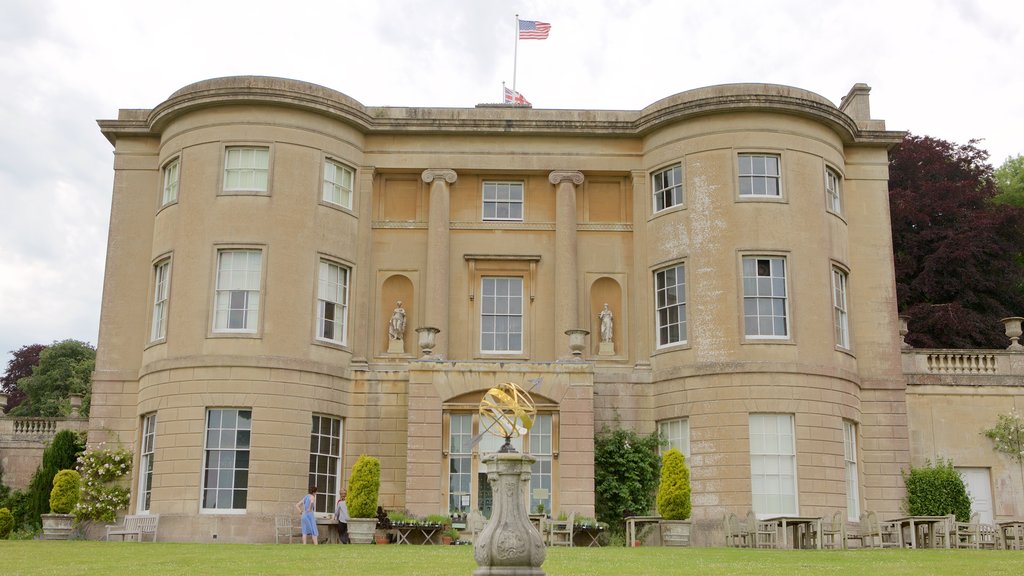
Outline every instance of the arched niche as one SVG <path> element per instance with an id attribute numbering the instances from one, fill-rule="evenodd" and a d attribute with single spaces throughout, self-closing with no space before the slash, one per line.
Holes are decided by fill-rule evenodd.
<path id="1" fill-rule="evenodd" d="M 622 303 L 622 287 L 616 279 L 605 276 L 594 281 L 590 287 L 589 302 L 589 319 L 592 354 L 597 355 L 600 347 L 601 338 L 599 314 L 606 302 L 613 315 L 613 339 L 616 356 L 623 355 L 625 348 L 626 325 Z"/>
<path id="2" fill-rule="evenodd" d="M 405 343 L 404 350 L 405 354 L 415 354 L 416 338 L 415 328 L 417 324 L 413 319 L 417 317 L 415 313 L 414 290 L 413 283 L 410 278 L 402 274 L 392 274 L 383 281 L 381 289 L 380 309 L 377 324 L 380 331 L 379 342 L 381 351 L 387 352 L 389 344 L 388 324 L 398 301 L 402 301 L 406 316 L 406 327 L 404 335 Z"/>

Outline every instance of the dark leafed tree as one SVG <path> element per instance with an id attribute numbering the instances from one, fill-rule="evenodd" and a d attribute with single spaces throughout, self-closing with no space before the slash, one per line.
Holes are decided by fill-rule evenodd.
<path id="1" fill-rule="evenodd" d="M 73 393 L 83 394 L 82 414 L 87 416 L 91 387 L 91 374 L 95 366 L 95 349 L 88 343 L 70 339 L 53 343 L 40 353 L 38 365 L 32 368 L 32 375 L 19 379 L 18 386 L 26 395 L 25 400 L 10 413 L 17 416 L 67 416 L 70 410 L 69 395 Z"/>
<path id="2" fill-rule="evenodd" d="M 39 355 L 47 346 L 40 344 L 24 345 L 16 351 L 10 351 L 12 357 L 8 362 L 6 370 L 0 378 L 0 391 L 9 395 L 8 404 L 8 410 L 15 408 L 24 400 L 25 396 L 24 392 L 17 385 L 19 379 L 32 375 L 32 367 L 37 365 L 39 361 Z"/>
<path id="3" fill-rule="evenodd" d="M 997 192 L 987 152 L 978 148 L 974 139 L 964 146 L 925 136 L 908 135 L 890 154 L 890 179 L 889 186 L 898 301 L 901 313 L 910 316 L 910 333 L 906 340 L 915 347 L 938 348 L 1005 348 L 1008 344 L 1000 318 L 1024 314 L 1024 269 L 1016 257 L 1024 251 L 1024 210 L 991 201 Z"/>

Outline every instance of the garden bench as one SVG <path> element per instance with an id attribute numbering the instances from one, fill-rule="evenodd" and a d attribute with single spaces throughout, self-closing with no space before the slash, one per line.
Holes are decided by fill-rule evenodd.
<path id="1" fill-rule="evenodd" d="M 156 542 L 159 517 L 158 513 L 157 515 L 131 515 L 125 516 L 121 525 L 106 525 L 106 538 L 109 542 L 112 536 L 120 536 L 123 542 L 127 536 L 134 536 L 137 542 L 142 542 L 144 535 L 148 534 L 152 535 L 152 541 Z"/>

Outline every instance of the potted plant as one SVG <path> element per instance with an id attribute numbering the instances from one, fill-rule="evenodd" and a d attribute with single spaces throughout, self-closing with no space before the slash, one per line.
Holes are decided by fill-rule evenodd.
<path id="1" fill-rule="evenodd" d="M 460 531 L 454 528 L 449 527 L 441 533 L 441 540 L 443 545 L 450 545 L 460 538 Z"/>
<path id="2" fill-rule="evenodd" d="M 672 546 L 689 546 L 690 536 L 691 494 L 689 471 L 685 463 L 685 456 L 678 450 L 674 448 L 663 454 L 659 485 L 656 502 L 657 509 L 662 518 L 660 523 L 662 544 Z"/>
<path id="3" fill-rule="evenodd" d="M 78 472 L 74 470 L 61 470 L 54 478 L 49 501 L 51 513 L 41 515 L 43 527 L 43 538 L 50 540 L 65 540 L 70 537 L 74 516 L 71 512 L 79 502 L 81 478 Z"/>
<path id="4" fill-rule="evenodd" d="M 374 542 L 374 535 L 378 519 L 376 514 L 380 487 L 380 463 L 377 458 L 361 454 L 353 467 L 349 482 L 347 502 L 349 510 L 350 518 L 348 525 L 351 542 L 355 544 L 370 544 Z"/>

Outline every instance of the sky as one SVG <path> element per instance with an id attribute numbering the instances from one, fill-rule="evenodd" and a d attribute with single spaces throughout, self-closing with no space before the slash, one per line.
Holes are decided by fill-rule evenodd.
<path id="1" fill-rule="evenodd" d="M 1024 125 L 1024 3 L 1017 0 L 439 0 L 288 1 L 178 0 L 170 4 L 135 0 L 0 0 L 0 373 L 19 347 L 71 338 L 97 343 L 113 170 L 112 149 L 94 121 L 116 118 L 119 108 L 153 108 L 182 86 L 204 79 L 236 75 L 280 76 L 316 83 L 342 92 L 368 106 L 468 107 L 502 100 L 502 81 L 515 86 L 536 108 L 637 110 L 674 93 L 715 84 L 753 82 L 790 85 L 816 92 L 837 104 L 855 82 L 870 84 L 872 117 L 886 120 L 888 130 L 904 130 L 960 143 L 979 138 L 994 167 L 1024 151 L 1019 135 Z M 516 41 L 515 15 L 552 24 L 549 39 Z"/>

